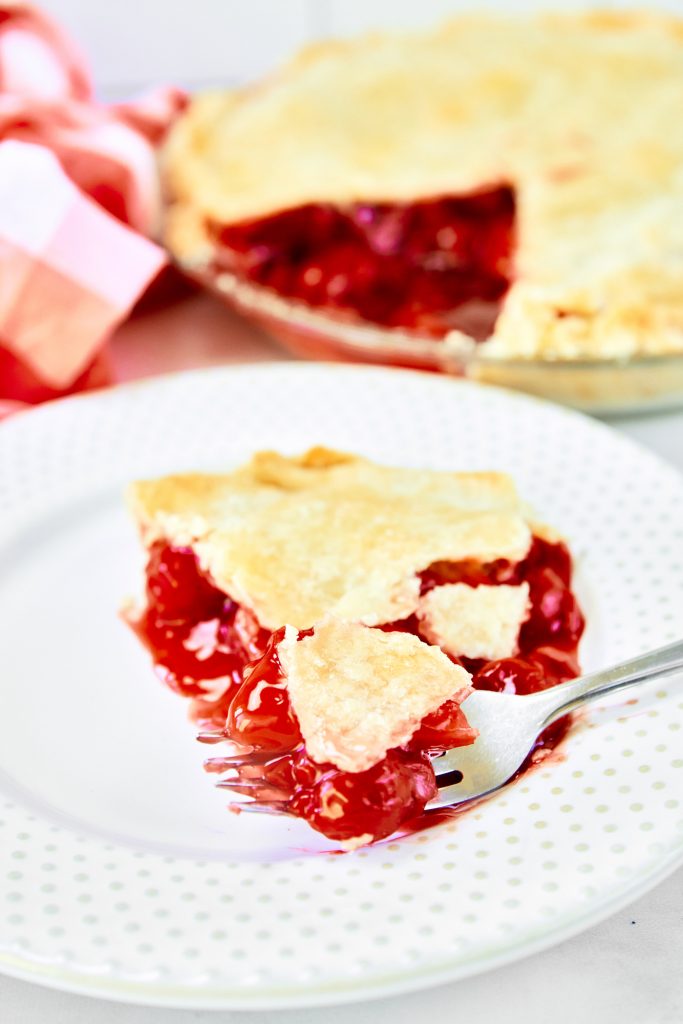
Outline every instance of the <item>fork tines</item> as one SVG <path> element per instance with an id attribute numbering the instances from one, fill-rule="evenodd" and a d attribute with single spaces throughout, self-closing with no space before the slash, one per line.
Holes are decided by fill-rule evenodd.
<path id="1" fill-rule="evenodd" d="M 234 803 L 229 805 L 229 809 L 235 813 L 241 813 L 243 812 L 261 814 L 292 815 L 288 801 L 274 800 L 253 800 L 255 801 Z"/>

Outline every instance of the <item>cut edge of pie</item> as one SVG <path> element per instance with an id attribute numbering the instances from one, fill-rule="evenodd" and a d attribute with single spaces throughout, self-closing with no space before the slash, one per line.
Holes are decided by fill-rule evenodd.
<path id="1" fill-rule="evenodd" d="M 318 203 L 343 208 L 359 203 L 408 203 L 438 197 L 461 197 L 503 184 L 515 190 L 517 210 L 517 245 L 509 288 L 491 336 L 481 346 L 481 356 L 492 359 L 594 360 L 683 352 L 683 270 L 679 256 L 683 203 L 683 141 L 676 129 L 683 83 L 683 21 L 660 12 L 600 12 L 526 16 L 467 15 L 427 33 L 381 33 L 347 41 L 317 44 L 261 84 L 238 92 L 210 94 L 195 99 L 170 135 L 163 161 L 169 199 L 165 238 L 183 264 L 206 268 L 216 253 L 207 223 L 240 224 Z M 591 90 L 575 89 L 576 66 L 591 78 Z"/>

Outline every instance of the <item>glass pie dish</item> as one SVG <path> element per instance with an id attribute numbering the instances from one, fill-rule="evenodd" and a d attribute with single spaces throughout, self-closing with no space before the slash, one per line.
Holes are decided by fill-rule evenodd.
<path id="1" fill-rule="evenodd" d="M 683 402 L 683 354 L 593 360 L 503 359 L 484 356 L 476 345 L 443 343 L 406 331 L 334 316 L 280 296 L 267 288 L 242 281 L 236 275 L 224 272 L 216 276 L 194 272 L 188 267 L 189 274 L 264 330 L 295 355 L 310 359 L 382 364 L 441 372 L 522 391 L 591 413 L 613 415 L 679 407 Z"/>
<path id="2" fill-rule="evenodd" d="M 676 130 L 683 79 L 682 22 L 662 15 L 599 11 L 536 16 L 462 15 L 428 33 L 384 33 L 316 45 L 255 87 L 196 96 L 169 136 L 161 159 L 167 201 L 163 237 L 174 258 L 300 355 L 427 368 L 517 388 L 593 412 L 614 413 L 678 404 L 683 396 L 683 263 L 680 255 L 683 146 Z M 576 89 L 576 67 L 591 84 L 590 90 Z"/>

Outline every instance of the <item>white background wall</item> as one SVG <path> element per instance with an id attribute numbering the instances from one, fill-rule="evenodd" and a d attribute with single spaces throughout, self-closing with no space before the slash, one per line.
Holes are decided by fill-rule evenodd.
<path id="1" fill-rule="evenodd" d="M 278 63 L 304 43 L 321 36 L 352 33 L 368 28 L 388 26 L 402 27 L 429 24 L 460 10 L 476 8 L 520 9 L 601 7 L 655 7 L 683 12 L 683 0 L 660 0 L 655 5 L 644 0 L 597 0 L 593 3 L 576 0 L 519 0 L 486 0 L 478 3 L 468 0 L 43 0 L 42 7 L 60 20 L 85 47 L 102 93 L 112 95 L 127 94 L 154 82 L 170 81 L 192 88 L 224 82 L 229 83 L 255 77 Z"/>

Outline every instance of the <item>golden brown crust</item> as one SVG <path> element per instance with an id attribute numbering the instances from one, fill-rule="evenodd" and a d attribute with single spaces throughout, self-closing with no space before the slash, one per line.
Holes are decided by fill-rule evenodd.
<path id="1" fill-rule="evenodd" d="M 164 160 L 171 205 L 167 228 L 168 243 L 182 262 L 203 264 L 211 253 L 202 227 L 206 216 L 226 223 L 262 216 L 309 202 L 400 201 L 471 190 L 500 181 L 512 182 L 518 194 L 519 232 L 515 278 L 491 340 L 481 350 L 491 357 L 601 358 L 683 351 L 683 263 L 679 251 L 683 228 L 683 134 L 678 129 L 683 81 L 683 22 L 662 15 L 606 12 L 518 18 L 477 15 L 460 17 L 436 31 L 420 35 L 377 34 L 346 42 L 316 45 L 262 85 L 239 92 L 208 95 L 195 100 L 170 137 Z"/>
<path id="2" fill-rule="evenodd" d="M 403 618 L 415 611 L 420 596 L 417 574 L 435 561 L 522 559 L 532 539 L 525 513 L 510 478 L 500 473 L 456 473 L 381 466 L 355 456 L 315 448 L 301 456 L 289 458 L 273 452 L 261 452 L 243 467 L 226 475 L 184 474 L 133 484 L 129 497 L 146 543 L 163 538 L 176 545 L 192 545 L 204 567 L 227 594 L 255 613 L 262 625 L 274 629 L 285 623 L 304 629 L 328 617 L 374 625 Z"/>
<path id="3" fill-rule="evenodd" d="M 297 632 L 289 626 L 284 640 L 278 645 L 278 656 L 287 676 L 287 689 L 309 755 L 320 763 L 330 762 L 342 770 L 355 773 L 367 770 L 383 758 L 388 750 L 408 743 L 424 717 L 452 698 L 463 700 L 470 691 L 471 677 L 463 668 L 452 663 L 438 647 L 430 646 L 410 633 L 386 632 L 356 624 L 330 621 L 317 626 L 313 635 L 297 640 Z"/>

